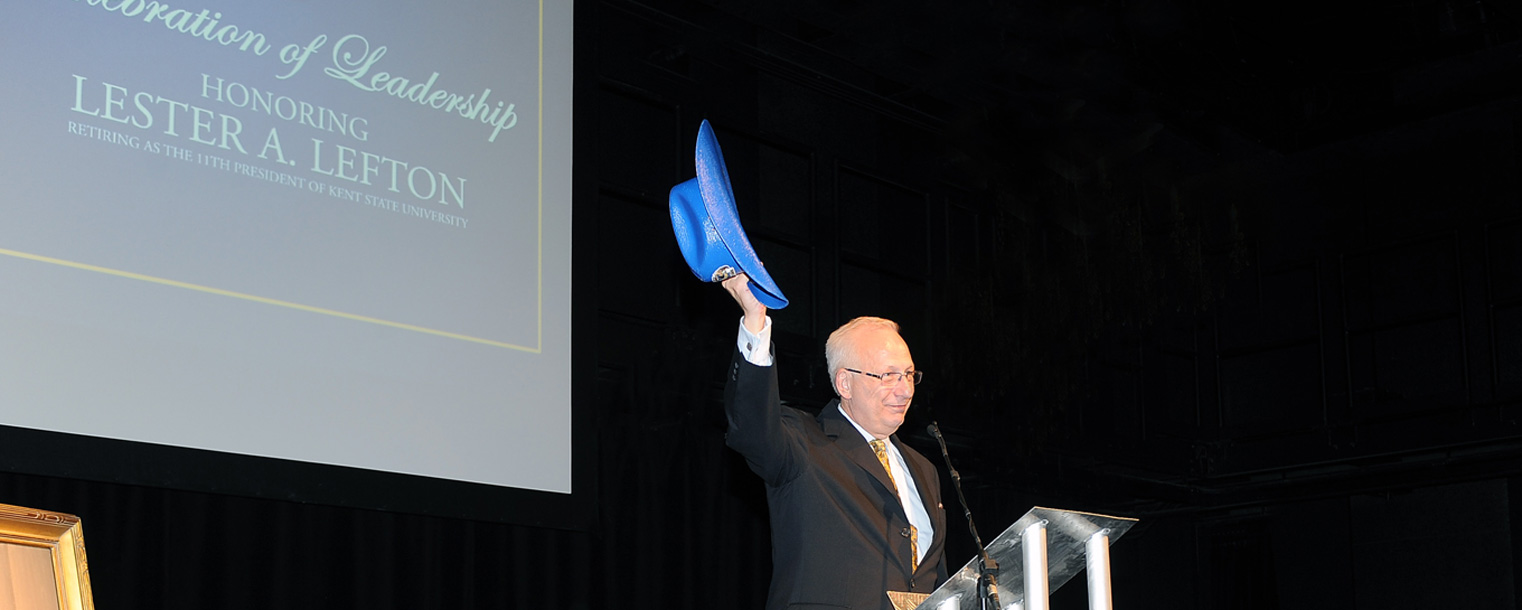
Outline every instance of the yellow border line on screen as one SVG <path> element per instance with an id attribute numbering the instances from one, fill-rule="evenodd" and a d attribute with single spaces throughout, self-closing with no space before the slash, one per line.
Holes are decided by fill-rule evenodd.
<path id="1" fill-rule="evenodd" d="M 539 353 L 539 349 L 408 324 L 248 294 L 115 269 L 1 248 L 0 255 L 56 265 L 206 293 L 308 312 L 466 341 L 532 353 Z"/>

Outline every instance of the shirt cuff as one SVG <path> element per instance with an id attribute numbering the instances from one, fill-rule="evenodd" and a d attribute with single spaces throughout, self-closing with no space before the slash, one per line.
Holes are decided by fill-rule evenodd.
<path id="1" fill-rule="evenodd" d="M 742 315 L 737 342 L 737 347 L 747 362 L 757 366 L 767 367 L 773 364 L 770 346 L 771 341 L 772 321 L 771 316 L 766 316 L 763 328 L 759 333 L 752 333 L 745 327 L 744 319 Z"/>

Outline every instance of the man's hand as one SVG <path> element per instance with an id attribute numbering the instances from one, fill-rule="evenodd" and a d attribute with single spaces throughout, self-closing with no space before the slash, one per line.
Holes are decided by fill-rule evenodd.
<path id="1" fill-rule="evenodd" d="M 722 284 L 744 311 L 743 325 L 752 333 L 759 333 L 765 328 L 766 307 L 757 300 L 749 286 L 749 278 L 744 274 L 740 274 L 723 281 Z"/>

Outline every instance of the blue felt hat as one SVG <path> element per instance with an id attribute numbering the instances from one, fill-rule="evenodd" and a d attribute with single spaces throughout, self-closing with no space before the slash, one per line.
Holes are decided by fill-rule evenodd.
<path id="1" fill-rule="evenodd" d="M 749 276 L 755 297 L 770 310 L 784 308 L 788 302 L 760 262 L 740 223 L 721 150 L 711 126 L 706 119 L 700 125 L 695 152 L 697 176 L 673 187 L 670 193 L 670 212 L 673 229 L 680 249 L 687 263 L 698 278 L 706 282 L 718 282 L 741 273 Z"/>

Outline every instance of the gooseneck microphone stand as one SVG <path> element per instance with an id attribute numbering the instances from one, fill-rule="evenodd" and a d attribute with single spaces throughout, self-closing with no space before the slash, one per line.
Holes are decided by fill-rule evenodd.
<path id="1" fill-rule="evenodd" d="M 970 531 L 980 554 L 979 575 L 979 591 L 980 607 L 984 610 L 1002 610 L 999 602 L 997 579 L 999 568 L 997 563 L 988 553 L 977 532 L 971 511 L 967 504 L 960 482 L 960 475 L 951 462 L 945 441 L 935 421 L 928 425 L 927 430 L 939 443 L 943 457 L 950 472 L 956 492 L 967 519 Z"/>

